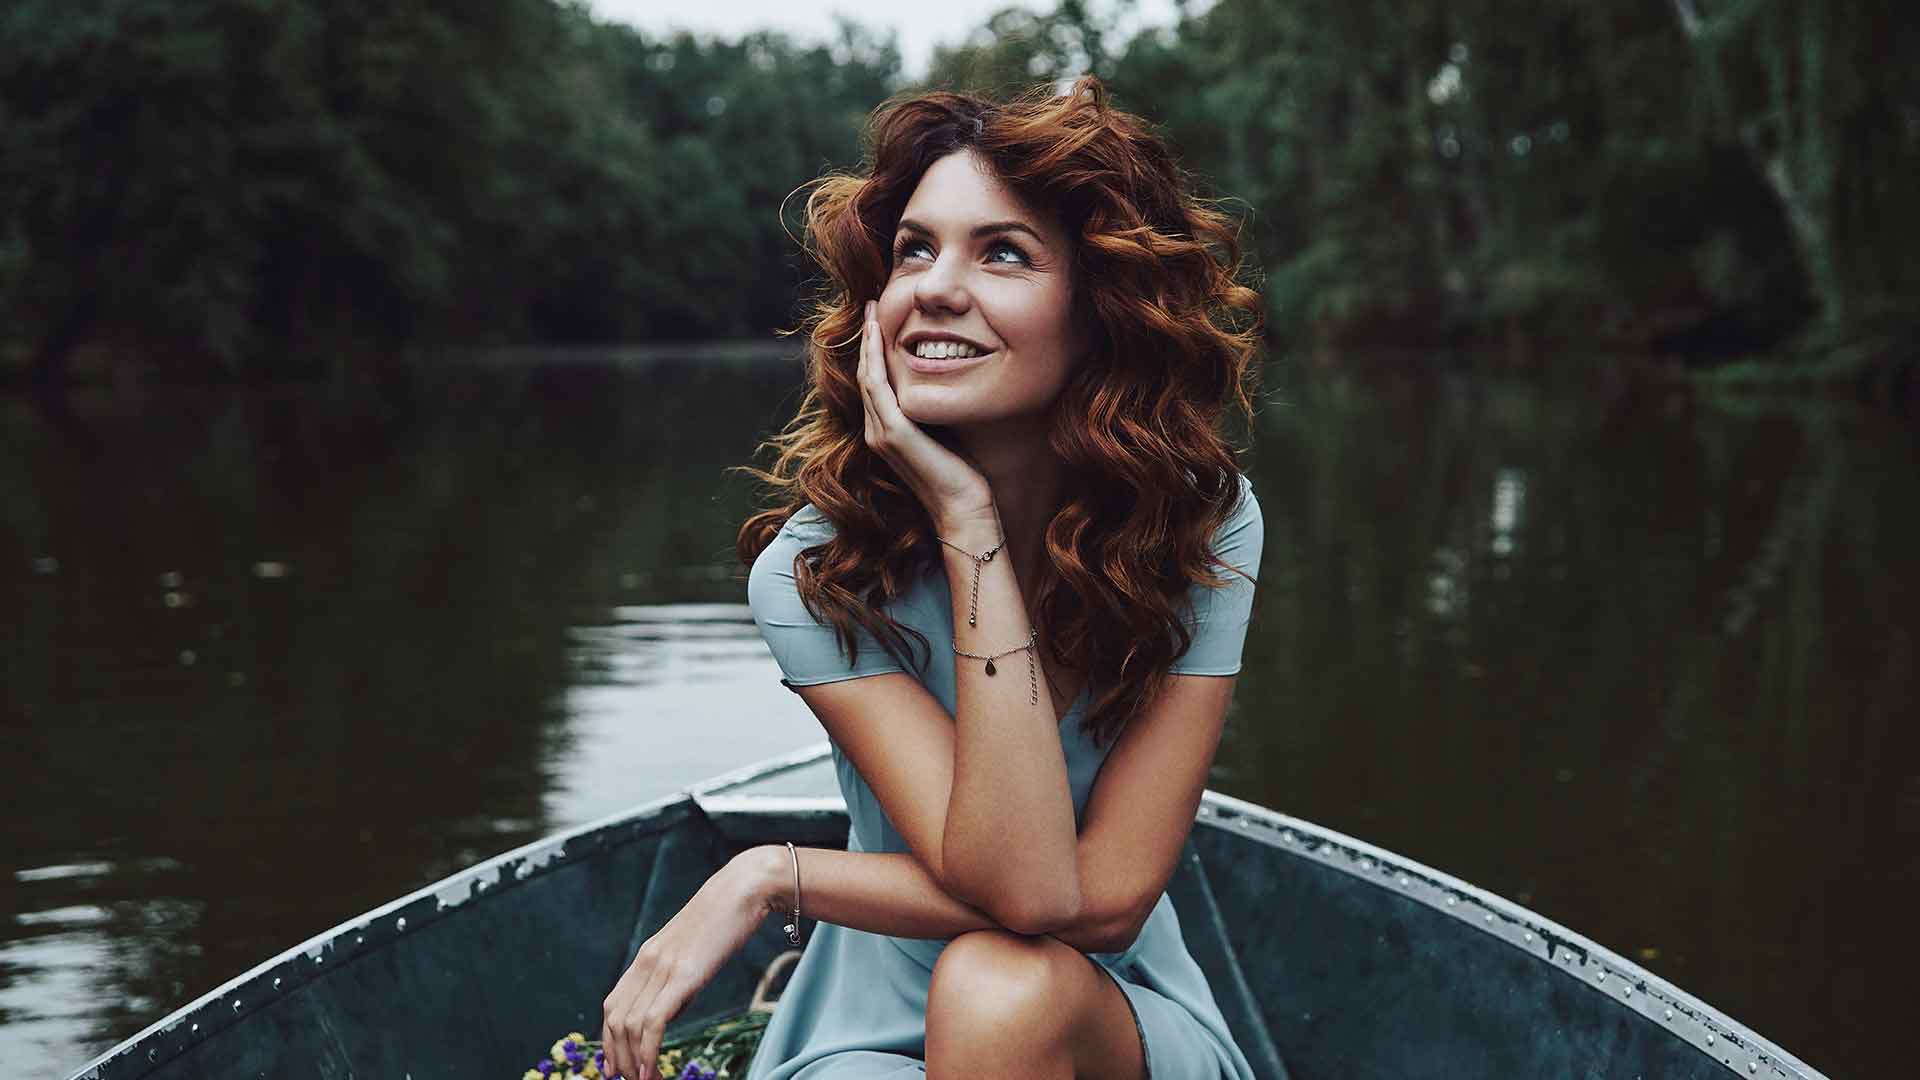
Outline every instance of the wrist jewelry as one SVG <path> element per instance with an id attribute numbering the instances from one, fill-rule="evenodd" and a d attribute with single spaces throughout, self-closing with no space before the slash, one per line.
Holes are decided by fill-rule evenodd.
<path id="1" fill-rule="evenodd" d="M 800 945 L 800 882 L 797 852 L 792 842 L 786 842 L 793 863 L 794 875 L 794 907 L 792 921 L 783 927 L 790 944 Z"/>
<path id="2" fill-rule="evenodd" d="M 982 655 L 964 651 L 955 642 L 953 649 L 956 654 L 985 661 L 985 673 L 989 676 L 996 675 L 995 659 L 1022 650 L 1027 651 L 1030 677 L 1030 704 L 1037 705 L 1037 672 L 1035 661 L 1034 645 L 1037 639 L 1037 629 L 1030 629 L 1028 641 L 1021 646 L 991 655 Z"/>
<path id="3" fill-rule="evenodd" d="M 968 623 L 970 627 L 976 625 L 977 599 L 981 567 L 984 563 L 992 561 L 993 557 L 1004 545 L 1004 540 L 980 555 L 976 556 L 955 544 L 936 535 L 935 539 L 974 560 L 974 571 Z M 991 665 L 989 665 L 989 674 L 992 674 Z"/>

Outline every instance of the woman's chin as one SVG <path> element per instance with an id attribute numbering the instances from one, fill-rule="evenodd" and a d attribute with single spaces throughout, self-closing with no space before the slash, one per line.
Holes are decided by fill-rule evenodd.
<path id="1" fill-rule="evenodd" d="M 978 421 L 978 404 L 973 393 L 949 387 L 908 385 L 899 389 L 897 397 L 902 413 L 909 419 L 922 426 L 947 426 Z"/>

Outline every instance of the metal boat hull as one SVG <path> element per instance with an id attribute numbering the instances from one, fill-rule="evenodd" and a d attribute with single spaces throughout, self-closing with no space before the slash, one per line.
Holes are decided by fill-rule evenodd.
<path id="1" fill-rule="evenodd" d="M 1388 851 L 1252 804 L 1208 791 L 1169 891 L 1188 943 L 1240 1044 L 1261 1076 L 1305 1080 L 1427 1077 L 1820 1078 L 1820 1074 L 1751 1031 L 1637 965 L 1533 912 Z M 561 1031 L 598 1031 L 600 1002 L 638 948 L 735 852 L 762 842 L 844 847 L 848 825 L 823 743 L 492 858 L 317 936 L 194 1001 L 70 1075 L 86 1080 L 512 1076 Z M 772 918 L 681 1014 L 676 1031 L 740 1009 L 787 942 Z"/>

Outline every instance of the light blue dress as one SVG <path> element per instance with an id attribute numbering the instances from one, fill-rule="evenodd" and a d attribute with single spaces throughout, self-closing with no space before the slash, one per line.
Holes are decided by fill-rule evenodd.
<path id="1" fill-rule="evenodd" d="M 817 921 L 746 1075 L 748 1080 L 916 1078 L 925 1074 L 925 1008 L 933 967 L 948 939 L 901 939 Z M 1085 954 L 1121 986 L 1136 1016 L 1151 1080 L 1252 1080 L 1254 1072 L 1230 1033 L 1202 972 L 1185 945 L 1175 910 L 1164 892 L 1132 946 L 1123 952 Z M 904 670 L 863 628 L 857 663 L 849 664 L 830 626 L 815 621 L 798 598 L 792 568 L 796 554 L 832 535 L 833 526 L 809 504 L 795 513 L 755 561 L 748 579 L 752 616 L 791 688 Z M 1196 584 L 1190 593 L 1194 637 L 1189 651 L 1169 668 L 1176 673 L 1231 676 L 1239 671 L 1254 584 L 1229 573 L 1229 584 L 1215 589 Z M 944 570 L 936 567 L 888 608 L 895 619 L 924 633 L 932 647 L 927 670 L 910 672 L 952 713 L 955 706 L 952 599 Z M 850 817 L 849 851 L 904 852 L 910 849 L 867 784 L 836 744 L 831 754 Z M 1089 793 L 1105 755 L 1079 729 L 1091 695 L 1084 690 L 1059 723 L 1077 825 L 1081 825 Z M 1257 576 L 1264 526 L 1249 480 L 1241 475 L 1241 508 L 1214 537 L 1214 551 L 1227 562 Z"/>

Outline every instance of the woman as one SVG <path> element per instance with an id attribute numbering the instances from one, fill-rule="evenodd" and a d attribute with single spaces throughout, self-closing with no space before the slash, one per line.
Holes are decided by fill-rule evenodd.
<path id="1" fill-rule="evenodd" d="M 889 103 L 871 119 L 868 173 L 824 178 L 807 203 L 810 246 L 835 286 L 810 319 L 809 390 L 770 471 L 747 469 L 774 488 L 780 504 L 748 519 L 738 537 L 753 615 L 785 678 L 826 728 L 852 824 L 847 851 L 768 845 L 736 857 L 646 944 L 604 1003 L 609 1066 L 644 1078 L 665 1025 L 770 913 L 818 920 L 748 1073 L 749 1079 L 915 1077 L 1249 1078 L 1252 1074 L 1184 943 L 1165 888 L 1193 822 L 1237 674 L 1263 536 L 1259 507 L 1214 424 L 1228 402 L 1246 411 L 1258 296 L 1234 282 L 1240 253 L 1230 220 L 1194 199 L 1164 146 L 1087 76 L 1063 96 L 1040 89 L 1005 105 L 941 91 Z"/>

